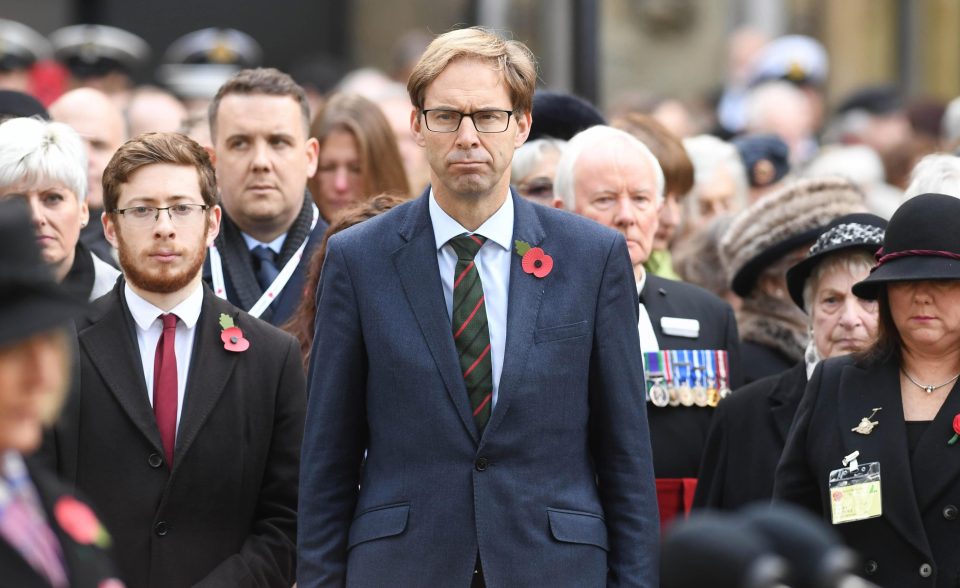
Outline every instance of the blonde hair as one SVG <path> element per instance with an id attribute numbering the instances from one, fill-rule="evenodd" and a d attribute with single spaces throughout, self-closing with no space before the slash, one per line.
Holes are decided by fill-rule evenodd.
<path id="1" fill-rule="evenodd" d="M 493 32 L 480 26 L 451 31 L 439 36 L 432 41 L 408 78 L 407 89 L 412 104 L 419 110 L 423 110 L 426 90 L 451 62 L 460 59 L 475 59 L 492 62 L 497 70 L 501 72 L 510 92 L 513 111 L 520 113 L 531 112 L 537 75 L 535 59 L 531 51 L 521 41 L 507 40 Z"/>

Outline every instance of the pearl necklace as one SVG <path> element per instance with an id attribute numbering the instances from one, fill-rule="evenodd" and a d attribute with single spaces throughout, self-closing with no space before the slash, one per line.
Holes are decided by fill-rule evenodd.
<path id="1" fill-rule="evenodd" d="M 910 375 L 906 370 L 902 368 L 901 371 L 909 381 L 919 388 L 925 391 L 928 395 L 933 393 L 936 390 L 954 382 L 960 377 L 960 373 L 959 373 L 942 384 L 936 385 L 925 385 L 918 382 L 913 378 Z"/>

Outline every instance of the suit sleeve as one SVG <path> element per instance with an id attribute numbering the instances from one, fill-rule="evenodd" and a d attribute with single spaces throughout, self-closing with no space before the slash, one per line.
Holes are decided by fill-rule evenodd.
<path id="1" fill-rule="evenodd" d="M 290 337 L 286 337 L 287 349 L 281 360 L 283 365 L 276 388 L 273 425 L 268 456 L 263 474 L 255 517 L 251 529 L 239 552 L 222 563 L 195 586 L 205 588 L 228 586 L 288 586 L 294 583 L 296 563 L 297 495 L 300 452 L 305 412 L 305 381 L 298 344 Z"/>
<path id="2" fill-rule="evenodd" d="M 784 501 L 791 502 L 808 509 L 819 517 L 823 515 L 820 491 L 817 478 L 810 468 L 807 455 L 808 439 L 812 421 L 823 380 L 824 363 L 820 362 L 807 385 L 790 429 L 785 446 L 776 470 L 774 482 L 774 501 Z"/>
<path id="3" fill-rule="evenodd" d="M 659 525 L 649 431 L 643 389 L 643 378 L 639 338 L 635 320 L 623 320 L 635 317 L 638 303 L 629 256 L 623 238 L 617 237 L 608 253 L 597 301 L 593 347 L 590 369 L 590 422 L 591 448 L 597 473 L 599 494 L 604 509 L 609 541 L 608 565 L 609 569 L 608 586 L 658 586 Z"/>
<path id="4" fill-rule="evenodd" d="M 298 540 L 298 587 L 305 588 L 324 586 L 342 586 L 345 582 L 348 534 L 358 495 L 362 460 L 367 443 L 366 407 L 365 403 L 367 358 L 362 334 L 356 294 L 339 241 L 334 237 L 328 243 L 328 251 L 318 287 L 315 337 L 311 354 L 307 419 L 302 452 Z"/>
<path id="5" fill-rule="evenodd" d="M 727 457 L 729 449 L 727 439 L 728 404 L 721 402 L 716 408 L 712 417 L 704 447 L 693 504 L 694 508 L 703 508 L 724 509 L 724 489 L 726 485 Z"/>

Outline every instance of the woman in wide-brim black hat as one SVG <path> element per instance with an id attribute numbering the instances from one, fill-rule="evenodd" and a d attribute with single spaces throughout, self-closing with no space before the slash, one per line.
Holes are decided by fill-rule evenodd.
<path id="1" fill-rule="evenodd" d="M 82 309 L 80 301 L 66 292 L 55 282 L 50 266 L 42 259 L 27 207 L 21 200 L 0 201 L 0 573 L 4 586 L 104 586 L 114 579 L 114 568 L 106 549 L 109 538 L 89 507 L 73 496 L 71 490 L 57 480 L 56 476 L 31 456 L 41 444 L 43 427 L 53 424 L 65 395 L 69 379 L 70 353 L 69 335 L 74 314 Z"/>
<path id="2" fill-rule="evenodd" d="M 712 419 L 694 502 L 694 506 L 731 510 L 757 500 L 768 500 L 772 497 L 774 474 L 789 428 L 810 374 L 820 360 L 861 351 L 874 342 L 877 330 L 877 306 L 875 301 L 860 298 L 851 292 L 852 286 L 867 276 L 874 263 L 874 254 L 882 244 L 886 222 L 881 217 L 866 213 L 855 213 L 840 217 L 830 223 L 809 249 L 805 258 L 788 270 L 786 284 L 793 302 L 806 313 L 810 339 L 803 359 L 783 373 L 758 380 L 738 390 L 719 404 Z"/>
<path id="3" fill-rule="evenodd" d="M 891 218 L 872 273 L 852 288 L 858 296 L 878 300 L 878 340 L 861 354 L 823 361 L 813 373 L 795 418 L 775 479 L 775 497 L 805 505 L 825 517 L 864 558 L 863 574 L 880 586 L 956 586 L 960 571 L 960 464 L 960 346 L 960 198 L 927 193 L 905 202 Z"/>

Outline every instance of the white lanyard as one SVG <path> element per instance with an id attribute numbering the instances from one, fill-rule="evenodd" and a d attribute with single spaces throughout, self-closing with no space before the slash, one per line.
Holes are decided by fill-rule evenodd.
<path id="1" fill-rule="evenodd" d="M 270 305 L 285 286 L 298 266 L 310 237 L 309 233 L 301 245 L 279 273 L 275 279 L 265 291 L 257 302 L 247 311 L 250 315 L 258 318 Z M 215 244 L 212 244 L 209 249 L 214 294 L 222 299 L 226 299 L 225 281 L 221 257 Z M 315 229 L 319 217 L 319 211 L 315 204 L 311 203 L 313 216 L 310 233 Z"/>

